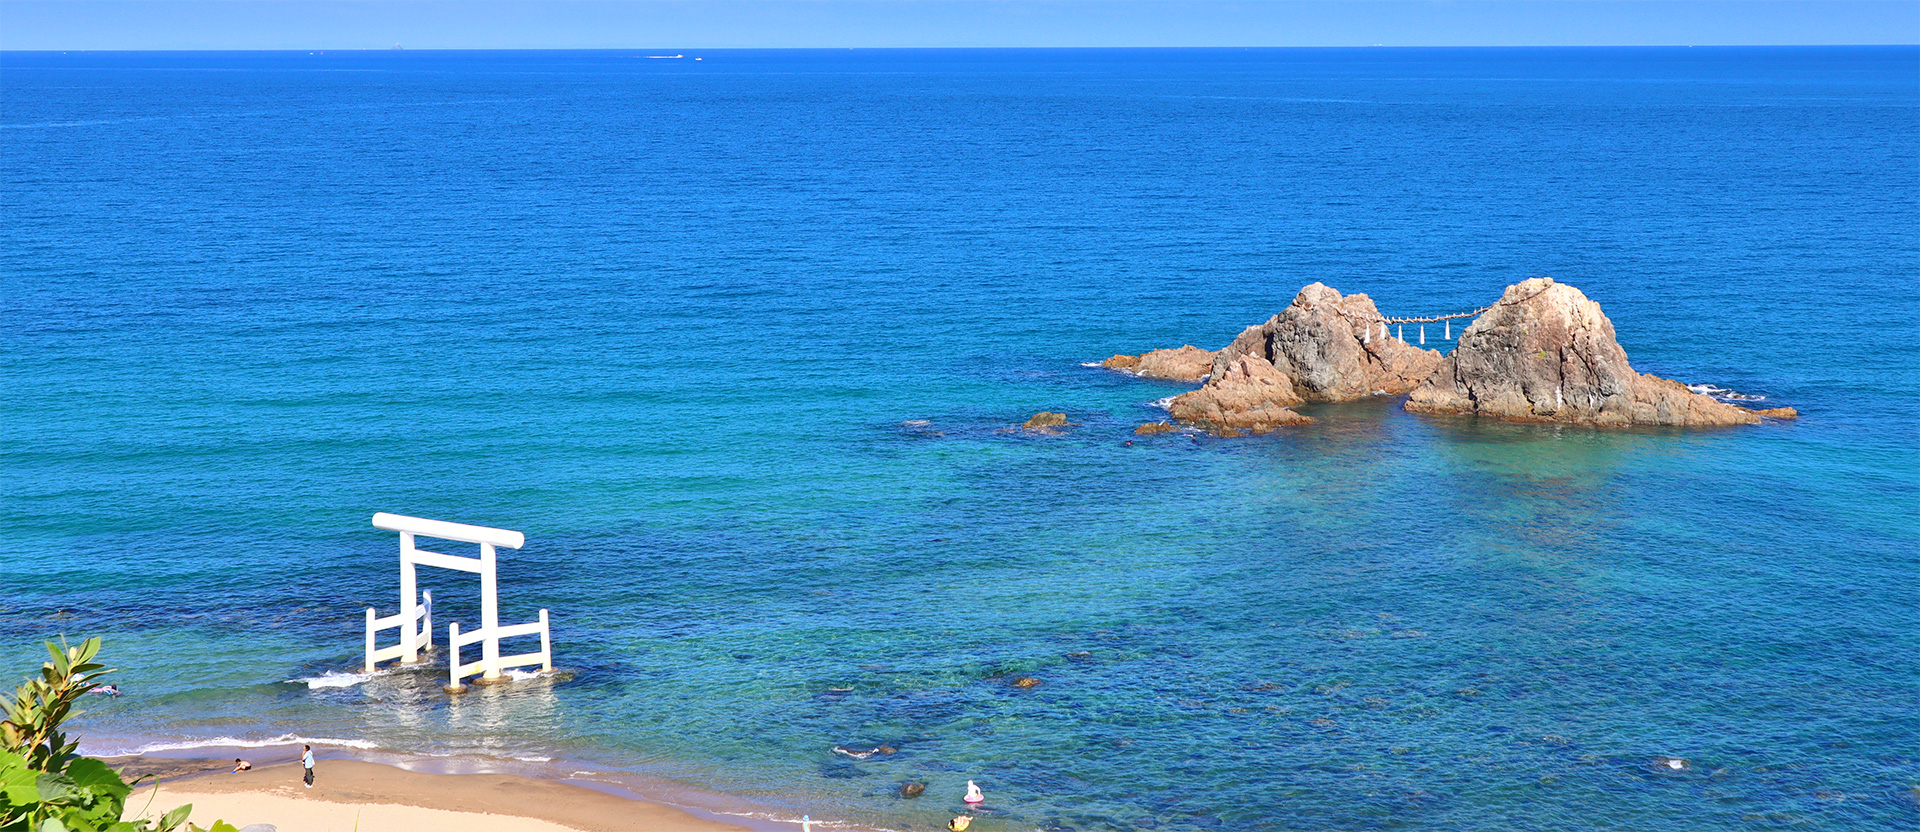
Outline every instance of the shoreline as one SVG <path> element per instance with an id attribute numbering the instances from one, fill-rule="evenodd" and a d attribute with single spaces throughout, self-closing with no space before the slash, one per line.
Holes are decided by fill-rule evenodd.
<path id="1" fill-rule="evenodd" d="M 499 773 L 437 773 L 335 754 L 318 758 L 314 788 L 303 788 L 299 763 L 279 753 L 261 755 L 249 772 L 231 773 L 232 758 L 131 755 L 104 759 L 130 777 L 147 777 L 128 801 L 152 818 L 182 804 L 193 803 L 192 821 L 205 825 L 218 818 L 238 826 L 261 823 L 274 825 L 280 832 L 316 832 L 362 828 L 407 828 L 416 832 L 482 832 L 517 830 L 532 832 L 734 832 L 791 828 L 791 824 L 734 817 L 642 798 L 617 784 L 558 780 Z"/>
<path id="2" fill-rule="evenodd" d="M 561 788 L 562 794 L 584 792 L 612 799 L 627 809 L 637 805 L 662 808 L 686 817 L 698 827 L 648 825 L 643 828 L 690 832 L 792 832 L 800 827 L 805 807 L 762 803 L 742 796 L 565 755 L 548 746 L 534 755 L 444 754 L 409 752 L 387 748 L 369 740 L 287 733 L 263 741 L 233 737 L 191 738 L 176 734 L 89 732 L 82 751 L 105 761 L 127 779 L 146 778 L 135 791 L 142 793 L 154 785 L 198 792 L 200 782 L 220 783 L 228 778 L 235 758 L 244 758 L 255 766 L 248 774 L 299 763 L 302 744 L 312 745 L 319 770 L 338 763 L 366 764 L 406 777 L 439 778 L 420 783 L 453 783 L 467 777 L 495 777 Z M 840 829 L 883 832 L 891 827 L 815 818 L 814 823 Z M 424 808 L 435 805 L 407 795 L 398 796 L 401 801 L 413 800 Z M 626 829 L 617 825 L 593 828 Z"/>

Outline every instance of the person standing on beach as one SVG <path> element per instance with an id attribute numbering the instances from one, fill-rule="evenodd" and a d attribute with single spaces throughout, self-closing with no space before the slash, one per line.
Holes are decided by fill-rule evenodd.
<path id="1" fill-rule="evenodd" d="M 304 771 L 304 784 L 306 788 L 312 788 L 314 781 L 314 758 L 310 745 L 303 745 L 303 752 L 302 763 Z"/>

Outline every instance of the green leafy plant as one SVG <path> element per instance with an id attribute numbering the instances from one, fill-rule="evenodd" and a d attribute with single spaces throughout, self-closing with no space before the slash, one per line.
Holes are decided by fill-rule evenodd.
<path id="1" fill-rule="evenodd" d="M 61 729 L 65 721 L 79 714 L 72 706 L 112 670 L 95 661 L 102 642 L 96 636 L 76 647 L 46 643 L 50 660 L 42 665 L 39 676 L 21 684 L 10 702 L 4 703 L 5 719 L 0 721 L 0 832 L 238 832 L 233 825 L 218 821 L 208 830 L 187 822 L 191 804 L 167 812 L 159 821 L 125 820 L 126 802 L 134 787 L 103 761 L 78 755 L 76 741 L 70 741 Z"/>
<path id="2" fill-rule="evenodd" d="M 113 671 L 94 661 L 102 643 L 96 636 L 75 647 L 45 643 L 51 660 L 43 665 L 39 678 L 30 678 L 16 690 L 13 701 L 5 704 L 6 719 L 0 722 L 0 746 L 23 756 L 34 771 L 62 772 L 76 756 L 77 743 L 68 741 L 60 728 L 66 720 L 78 714 L 72 710 L 74 703 L 95 686 L 99 678 Z"/>

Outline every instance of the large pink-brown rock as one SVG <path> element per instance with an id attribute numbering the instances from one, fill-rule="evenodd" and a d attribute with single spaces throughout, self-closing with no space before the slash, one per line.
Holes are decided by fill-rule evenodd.
<path id="1" fill-rule="evenodd" d="M 1213 352 L 1190 345 L 1185 345 L 1177 349 L 1156 349 L 1138 356 L 1116 355 L 1101 364 L 1107 368 L 1131 372 L 1144 377 L 1180 381 L 1198 381 L 1212 372 Z"/>
<path id="2" fill-rule="evenodd" d="M 1259 355 L 1290 379 L 1297 394 L 1309 402 L 1345 402 L 1377 395 L 1400 395 L 1417 387 L 1443 360 L 1439 351 L 1420 349 L 1387 334 L 1376 306 L 1366 294 L 1343 295 L 1318 281 L 1303 288 L 1288 307 L 1264 324 L 1249 328 L 1215 356 L 1216 373 L 1222 359 L 1241 354 Z"/>
<path id="3" fill-rule="evenodd" d="M 1410 412 L 1471 414 L 1512 420 L 1558 422 L 1614 426 L 1641 425 L 1729 425 L 1758 423 L 1758 415 L 1694 392 L 1679 382 L 1635 372 L 1600 306 L 1574 287 L 1537 277 L 1508 287 L 1498 304 L 1479 316 L 1461 335 L 1456 348 L 1425 381 L 1413 390 L 1404 408 Z"/>
<path id="4" fill-rule="evenodd" d="M 1201 389 L 1175 397 L 1168 407 L 1173 418 L 1221 433 L 1238 430 L 1260 433 L 1276 427 L 1309 423 L 1314 420 L 1289 409 L 1305 401 L 1295 392 L 1290 380 L 1262 356 L 1240 354 L 1216 360 L 1211 377 Z"/>

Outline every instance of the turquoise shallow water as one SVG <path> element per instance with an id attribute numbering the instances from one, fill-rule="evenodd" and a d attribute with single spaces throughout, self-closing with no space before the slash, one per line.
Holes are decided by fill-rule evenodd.
<path id="1" fill-rule="evenodd" d="M 475 755 L 634 775 L 742 797 L 767 814 L 926 830 L 950 817 L 967 778 L 989 790 L 983 829 L 1889 829 L 1920 823 L 1920 633 L 1920 432 L 1911 394 L 1920 379 L 1920 49 L 711 52 L 696 64 L 612 53 L 0 54 L 4 305 L 0 654 L 25 671 L 41 637 L 102 633 L 130 694 L 95 709 L 86 730 L 116 747 L 317 735 L 405 754 Z M 1129 439 L 1181 388 L 1082 366 L 1111 354 L 1190 342 L 1216 348 L 1315 280 L 1373 296 L 1390 315 L 1467 310 L 1537 273 L 1575 284 L 1605 306 L 1637 368 L 1800 408 L 1801 421 L 1721 431 L 1598 431 L 1410 417 L 1389 401 L 1311 408 L 1316 425 L 1255 440 Z M 381 510 L 522 529 L 529 542 L 502 567 L 506 619 L 551 608 L 563 679 L 446 698 L 430 670 L 318 690 L 298 681 L 356 667 L 364 606 L 393 610 L 395 541 L 366 522 Z M 433 574 L 440 620 L 475 620 L 472 586 Z M 1039 409 L 1067 411 L 1077 426 L 1053 438 L 1004 431 Z M 900 751 L 861 762 L 830 749 L 884 743 Z M 918 801 L 891 796 L 909 778 L 931 785 Z"/>

